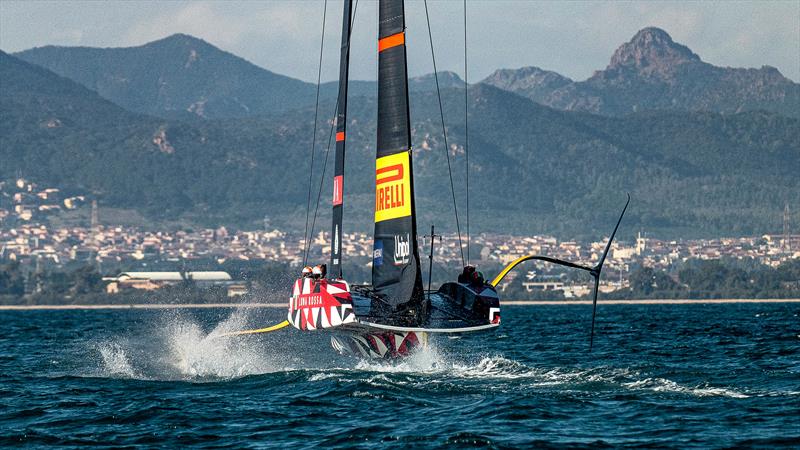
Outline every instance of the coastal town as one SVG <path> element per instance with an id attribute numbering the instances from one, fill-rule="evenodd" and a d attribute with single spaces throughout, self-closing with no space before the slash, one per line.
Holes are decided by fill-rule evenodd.
<path id="1" fill-rule="evenodd" d="M 15 261 L 30 267 L 57 267 L 77 263 L 104 268 L 131 267 L 145 268 L 157 261 L 178 263 L 201 259 L 222 264 L 229 261 L 251 262 L 268 261 L 299 268 L 307 247 L 303 236 L 278 229 L 246 230 L 230 231 L 226 228 L 161 231 L 98 224 L 97 205 L 84 196 L 64 195 L 56 188 L 41 188 L 21 178 L 13 183 L 0 184 L 3 201 L 0 205 L 0 261 Z M 689 260 L 748 259 L 774 268 L 787 260 L 800 257 L 800 234 L 766 234 L 759 236 L 688 240 L 662 240 L 640 232 L 630 240 L 621 235 L 612 245 L 601 290 L 611 292 L 628 286 L 628 275 L 633 268 L 642 266 L 664 270 L 675 264 Z M 583 242 L 560 240 L 551 236 L 521 236 L 481 233 L 470 238 L 471 262 L 479 266 L 501 266 L 525 255 L 536 254 L 587 264 L 600 258 L 607 241 Z M 579 297 L 589 292 L 588 283 L 571 283 L 558 276 L 549 276 L 544 263 L 531 263 L 521 284 L 528 291 L 561 291 L 565 298 Z M 369 266 L 373 248 L 370 234 L 362 232 L 350 232 L 343 235 L 343 252 L 355 261 Z M 445 234 L 434 243 L 435 263 L 448 267 L 457 267 L 462 263 L 458 235 Z M 91 223 L 81 226 L 52 228 L 44 219 L 54 212 L 77 208 L 92 208 Z M 308 243 L 309 260 L 324 262 L 330 257 L 328 232 L 317 232 Z M 427 256 L 430 242 L 428 237 L 420 237 L 420 247 Z M 113 273 L 105 274 L 110 282 L 115 280 Z M 155 286 L 150 279 L 140 285 Z M 221 276 L 220 281 L 228 282 L 231 277 Z M 505 279 L 505 285 L 514 280 L 514 276 Z"/>

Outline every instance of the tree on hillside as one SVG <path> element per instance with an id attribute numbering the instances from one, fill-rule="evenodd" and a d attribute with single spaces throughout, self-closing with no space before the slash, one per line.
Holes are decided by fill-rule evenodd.
<path id="1" fill-rule="evenodd" d="M 11 263 L 0 265 L 0 295 L 20 296 L 24 294 L 24 275 L 18 262 L 11 262 Z"/>
<path id="2" fill-rule="evenodd" d="M 659 292 L 664 293 L 666 297 L 673 297 L 675 292 L 681 290 L 681 286 L 667 274 L 662 271 L 657 271 L 649 267 L 643 267 L 631 273 L 630 282 L 630 291 L 633 297 L 648 298 Z"/>

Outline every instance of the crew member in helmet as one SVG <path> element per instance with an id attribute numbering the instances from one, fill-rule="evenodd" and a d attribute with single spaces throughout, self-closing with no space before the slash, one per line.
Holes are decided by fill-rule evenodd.
<path id="1" fill-rule="evenodd" d="M 472 276 L 471 285 L 475 288 L 482 288 L 486 283 L 484 276 L 482 272 L 475 270 L 477 271 L 474 271 Z"/>
<path id="2" fill-rule="evenodd" d="M 318 265 L 312 269 L 312 276 L 314 279 L 318 279 L 322 278 L 323 275 L 322 268 Z"/>
<path id="3" fill-rule="evenodd" d="M 302 270 L 302 278 L 306 278 L 312 276 L 312 268 L 309 266 L 305 266 Z"/>
<path id="4" fill-rule="evenodd" d="M 461 274 L 459 274 L 457 282 L 467 284 L 471 283 L 474 275 L 476 271 L 475 267 L 471 265 L 466 265 Z"/>
<path id="5" fill-rule="evenodd" d="M 464 267 L 463 271 L 458 277 L 458 282 L 463 284 L 467 284 L 474 289 L 483 287 L 487 283 L 482 272 L 476 270 L 475 266 L 469 265 Z"/>

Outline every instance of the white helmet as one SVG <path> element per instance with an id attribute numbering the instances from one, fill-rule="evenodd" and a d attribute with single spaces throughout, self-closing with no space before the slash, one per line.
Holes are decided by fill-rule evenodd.
<path id="1" fill-rule="evenodd" d="M 312 268 L 309 266 L 305 266 L 302 270 L 302 276 L 305 277 L 310 276 L 312 273 Z"/>
<path id="2" fill-rule="evenodd" d="M 312 271 L 314 277 L 317 278 L 321 277 L 322 275 L 322 270 L 320 266 L 315 266 Z"/>

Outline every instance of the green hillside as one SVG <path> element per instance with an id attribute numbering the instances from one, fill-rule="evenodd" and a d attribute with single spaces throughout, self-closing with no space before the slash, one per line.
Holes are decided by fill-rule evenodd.
<path id="1" fill-rule="evenodd" d="M 117 48 L 62 47 L 49 46 L 27 50 L 15 56 L 69 78 L 129 110 L 162 117 L 182 118 L 196 116 L 213 119 L 259 115 L 312 104 L 314 99 L 314 86 L 258 67 L 239 57 L 219 49 L 200 39 L 181 33 L 137 47 Z"/>
<path id="2" fill-rule="evenodd" d="M 617 118 L 554 110 L 500 89 L 480 85 L 470 90 L 471 215 L 473 232 L 516 232 L 595 236 L 608 232 L 627 191 L 634 197 L 625 228 L 683 237 L 780 232 L 783 204 L 800 205 L 800 120 L 759 112 L 725 115 L 709 113 L 644 113 Z M 297 225 L 304 217 L 313 111 L 309 108 L 271 116 L 186 123 L 129 113 L 76 83 L 5 54 L 0 54 L 0 178 L 9 178 L 20 172 L 38 182 L 64 187 L 80 187 L 96 194 L 102 205 L 136 209 L 154 220 L 179 218 L 204 225 L 222 224 L 255 227 L 266 214 L 279 226 Z M 451 200 L 435 96 L 418 91 L 412 95 L 414 162 L 421 224 L 435 223 L 442 229 L 452 228 Z M 346 174 L 347 223 L 362 230 L 371 228 L 376 103 L 373 97 L 355 97 L 350 102 L 348 162 Z M 459 204 L 464 206 L 463 90 L 445 90 L 444 97 Z M 331 184 L 325 179 L 319 223 L 326 229 Z M 329 129 L 327 121 L 321 118 L 317 162 L 322 162 Z M 331 100 L 322 104 L 321 116 L 330 117 L 335 104 Z"/>

